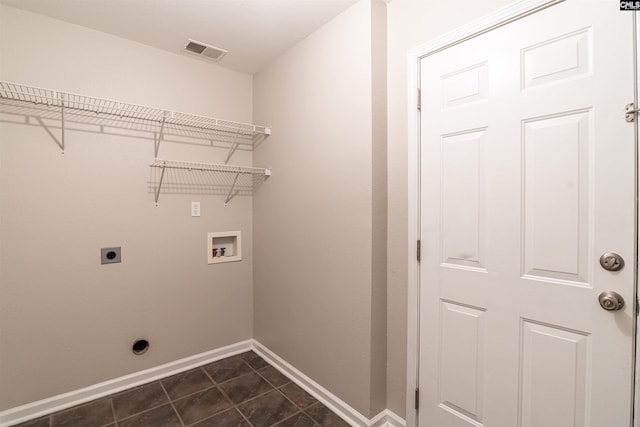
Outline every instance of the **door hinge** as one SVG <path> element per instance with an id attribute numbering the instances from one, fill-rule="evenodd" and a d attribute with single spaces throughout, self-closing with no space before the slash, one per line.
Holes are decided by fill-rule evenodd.
<path id="1" fill-rule="evenodd" d="M 421 90 L 419 87 L 417 90 L 417 98 L 416 100 L 417 104 L 416 106 L 418 110 L 421 110 Z"/>
<path id="2" fill-rule="evenodd" d="M 419 388 L 416 388 L 415 391 L 415 410 L 418 410 L 419 408 Z"/>
<path id="3" fill-rule="evenodd" d="M 635 122 L 636 115 L 637 115 L 640 110 L 640 109 L 636 108 L 635 104 L 633 102 L 626 105 L 625 106 L 625 120 L 630 123 Z"/>
<path id="4" fill-rule="evenodd" d="M 421 259 L 421 240 L 417 240 L 416 252 L 417 260 L 418 261 L 422 260 Z"/>

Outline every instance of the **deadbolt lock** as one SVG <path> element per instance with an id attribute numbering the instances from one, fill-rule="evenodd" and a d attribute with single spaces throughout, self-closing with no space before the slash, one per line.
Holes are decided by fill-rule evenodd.
<path id="1" fill-rule="evenodd" d="M 615 253 L 604 253 L 600 258 L 600 264 L 605 270 L 612 271 L 617 271 L 621 270 L 624 266 L 624 260 L 619 254 Z"/>

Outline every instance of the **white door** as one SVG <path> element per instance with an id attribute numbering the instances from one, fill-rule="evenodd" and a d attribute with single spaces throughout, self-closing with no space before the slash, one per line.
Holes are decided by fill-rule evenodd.
<path id="1" fill-rule="evenodd" d="M 425 427 L 470 426 L 507 427 L 629 426 L 632 418 L 635 242 L 634 181 L 634 124 L 625 122 L 624 105 L 634 100 L 634 41 L 632 13 L 620 11 L 617 0 L 568 0 L 421 59 L 421 235 L 420 290 L 419 425 Z M 620 311 L 605 311 L 598 302 L 599 293 L 609 290 L 619 293 L 627 303 Z M 607 271 L 598 263 L 601 254 L 612 251 L 622 256 L 627 265 L 618 272 Z"/>

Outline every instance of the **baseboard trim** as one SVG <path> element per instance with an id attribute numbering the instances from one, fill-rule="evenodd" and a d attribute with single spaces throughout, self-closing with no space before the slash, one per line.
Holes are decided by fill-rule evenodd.
<path id="1" fill-rule="evenodd" d="M 406 427 L 406 422 L 403 418 L 396 414 L 392 411 L 387 409 L 385 412 L 385 424 L 383 424 L 387 427 Z"/>
<path id="2" fill-rule="evenodd" d="M 403 419 L 388 409 L 382 411 L 372 419 L 369 419 L 325 388 L 291 365 L 275 353 L 256 340 L 252 340 L 253 344 L 253 350 L 286 376 L 351 425 L 358 427 L 405 427 L 406 423 Z"/>
<path id="3" fill-rule="evenodd" d="M 406 427 L 406 421 L 388 409 L 382 411 L 372 419 L 367 418 L 345 402 L 297 369 L 259 342 L 251 339 L 181 359 L 148 369 L 38 401 L 23 405 L 0 412 L 0 427 L 7 427 L 31 420 L 112 394 L 164 378 L 225 358 L 248 351 L 253 350 L 281 372 L 350 424 L 357 427 Z"/>
<path id="4" fill-rule="evenodd" d="M 241 342 L 202 353 L 131 374 L 127 375 L 38 401 L 13 408 L 0 412 L 0 427 L 6 427 L 27 421 L 81 404 L 101 397 L 164 378 L 228 357 L 253 349 L 253 340 L 247 340 Z"/>
<path id="5" fill-rule="evenodd" d="M 406 427 L 406 423 L 405 420 L 387 408 L 371 420 L 370 427 Z"/>

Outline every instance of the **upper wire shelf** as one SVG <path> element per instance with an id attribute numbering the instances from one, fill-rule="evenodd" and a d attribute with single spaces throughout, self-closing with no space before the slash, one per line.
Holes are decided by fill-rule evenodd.
<path id="1" fill-rule="evenodd" d="M 20 104 L 29 103 L 42 113 L 43 117 L 51 118 L 51 108 L 59 109 L 62 122 L 62 141 L 61 145 L 64 151 L 64 127 L 65 113 L 76 121 L 84 121 L 95 122 L 96 117 L 140 123 L 150 123 L 158 126 L 159 134 L 155 144 L 155 154 L 157 158 L 160 142 L 166 134 L 171 133 L 178 135 L 184 135 L 185 129 L 194 132 L 198 136 L 205 138 L 222 133 L 231 138 L 228 142 L 231 148 L 231 154 L 243 143 L 248 139 L 250 144 L 254 144 L 259 137 L 265 137 L 271 134 L 270 127 L 201 116 L 99 98 L 40 88 L 8 82 L 0 81 L 0 102 L 6 105 L 13 106 Z"/>

